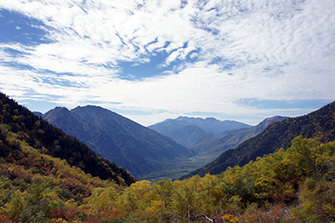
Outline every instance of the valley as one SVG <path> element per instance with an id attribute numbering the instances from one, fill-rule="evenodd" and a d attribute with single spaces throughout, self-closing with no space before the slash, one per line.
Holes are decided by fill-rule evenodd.
<path id="1" fill-rule="evenodd" d="M 207 119 L 196 118 L 180 117 L 174 120 L 170 119 L 145 128 L 139 124 L 116 113 L 97 106 L 84 106 L 69 110 L 63 107 L 57 107 L 45 113 L 39 115 L 50 123 L 60 128 L 68 134 L 79 139 L 100 155 L 105 158 L 123 167 L 139 180 L 144 179 L 154 181 L 170 178 L 171 179 L 177 179 L 217 158 L 224 151 L 235 146 L 265 129 L 271 123 L 284 119 L 280 117 L 269 119 L 254 127 L 235 121 L 220 121 L 213 118 L 205 118 Z"/>
<path id="2" fill-rule="evenodd" d="M 181 180 L 171 180 L 166 177 L 186 174 L 176 167 L 192 170 L 192 159 L 185 162 L 185 156 L 180 160 L 174 158 L 176 165 L 174 170 L 169 162 L 157 161 L 159 166 L 166 169 L 161 173 L 150 172 L 155 181 L 137 180 L 124 169 L 101 157 L 75 138 L 67 135 L 6 96 L 0 94 L 0 221 L 6 223 L 13 222 L 78 222 L 88 223 L 95 222 L 248 222 L 260 221 L 269 222 L 277 221 L 282 222 L 292 221 L 297 222 L 332 222 L 334 206 L 335 152 L 335 102 L 307 115 L 295 118 L 274 118 L 264 121 L 262 125 L 278 119 L 283 119 L 270 125 L 262 132 L 238 145 L 236 149 L 229 149 L 221 154 L 218 159 L 198 170 L 197 175 L 187 175 Z M 233 164 L 222 170 L 218 170 L 237 157 L 235 153 L 240 153 L 239 165 Z M 63 108 L 57 108 L 59 114 L 70 112 Z M 231 154 L 230 158 L 221 161 L 226 154 Z M 202 171 L 222 171 L 202 174 Z M 264 153 L 263 148 L 267 148 L 271 152 Z M 253 152 L 257 155 L 257 159 L 253 161 Z M 237 131 L 245 133 L 249 129 Z M 111 111 L 102 110 L 109 115 Z M 159 179 L 164 175 L 166 179 Z"/>

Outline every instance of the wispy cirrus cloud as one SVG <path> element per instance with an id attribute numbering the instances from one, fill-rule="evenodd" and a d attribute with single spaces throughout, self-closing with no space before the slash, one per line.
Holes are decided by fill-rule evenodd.
<path id="1" fill-rule="evenodd" d="M 335 2 L 331 0 L 320 1 L 314 0 L 258 0 L 162 1 L 125 1 L 121 0 L 109 1 L 38 0 L 34 1 L 22 0 L 0 1 L 0 13 L 7 22 L 6 30 L 13 28 L 10 37 L 4 33 L 0 35 L 0 86 L 2 90 L 27 101 L 36 100 L 36 95 L 40 95 L 52 103 L 73 106 L 90 102 L 108 106 L 112 109 L 142 111 L 163 111 L 164 115 L 174 115 L 195 112 L 222 114 L 221 118 L 232 116 L 267 116 L 277 112 L 242 103 L 243 99 L 268 100 L 333 100 L 335 48 L 335 17 L 333 12 Z M 158 112 L 149 112 L 150 116 L 133 116 L 148 124 L 163 116 Z M 9 76 L 20 81 L 8 81 Z"/>

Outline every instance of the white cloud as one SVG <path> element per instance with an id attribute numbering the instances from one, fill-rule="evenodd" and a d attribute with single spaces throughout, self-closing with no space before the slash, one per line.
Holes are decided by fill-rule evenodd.
<path id="1" fill-rule="evenodd" d="M 332 100 L 335 81 L 335 31 L 334 0 L 300 0 L 295 1 L 275 0 L 248 0 L 172 1 L 128 1 L 118 0 L 112 1 L 94 0 L 80 1 L 64 0 L 60 1 L 44 0 L 13 0 L 0 2 L 0 8 L 13 10 L 39 20 L 45 24 L 48 42 L 29 46 L 18 43 L 6 44 L 0 42 L 0 86 L 3 91 L 25 98 L 32 92 L 36 95 L 44 95 L 55 102 L 71 106 L 93 100 L 102 104 L 110 104 L 110 108 L 154 111 L 163 110 L 171 116 L 196 111 L 200 112 L 247 115 L 264 113 L 266 111 L 237 104 L 237 100 L 245 98 L 253 98 L 261 100 L 304 100 L 309 99 Z M 122 79 L 122 69 L 119 65 L 120 60 L 136 63 L 146 63 L 159 52 L 164 52 L 168 55 L 162 63 L 160 68 L 166 67 L 174 62 L 181 61 L 182 66 L 154 77 L 131 81 Z M 154 113 L 151 117 L 162 117 L 161 113 Z M 20 69 L 9 64 L 18 64 L 24 67 Z M 12 53 L 9 49 L 21 52 L 21 54 Z M 190 56 L 197 62 L 187 61 Z M 34 69 L 25 68 L 28 65 Z M 141 115 L 141 120 L 146 119 Z"/>

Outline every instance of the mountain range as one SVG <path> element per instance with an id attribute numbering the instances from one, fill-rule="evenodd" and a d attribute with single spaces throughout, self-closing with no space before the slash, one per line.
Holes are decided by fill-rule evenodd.
<path id="1" fill-rule="evenodd" d="M 185 159 L 193 155 L 193 152 L 180 145 L 168 137 L 162 135 L 155 131 L 145 127 L 122 116 L 109 110 L 96 106 L 91 106 L 79 107 L 70 110 L 61 107 L 57 107 L 42 115 L 43 119 L 60 128 L 67 133 L 77 138 L 86 144 L 95 151 L 105 158 L 125 168 L 136 177 L 139 179 L 145 178 L 150 180 L 150 175 L 161 171 L 165 171 L 175 167 L 173 163 Z"/>
<path id="2" fill-rule="evenodd" d="M 280 117 L 268 118 L 256 126 L 252 127 L 243 123 L 232 121 L 220 121 L 213 118 L 205 118 L 207 119 L 182 117 L 167 120 L 147 128 L 116 113 L 98 106 L 89 106 L 81 107 L 79 106 L 71 110 L 63 107 L 57 107 L 44 114 L 36 113 L 50 123 L 60 128 L 68 134 L 77 138 L 103 157 L 125 168 L 138 179 L 146 179 L 155 180 L 168 177 L 175 179 L 202 166 L 218 157 L 226 149 L 233 148 L 240 143 L 264 130 L 267 125 L 286 118 Z M 173 140 L 179 136 L 180 140 L 188 141 L 192 146 L 187 149 Z M 159 129 L 167 132 L 176 133 L 174 138 L 165 136 L 152 129 Z"/>
<path id="3" fill-rule="evenodd" d="M 219 174 L 229 167 L 233 167 L 237 165 L 242 166 L 253 160 L 256 160 L 257 157 L 261 157 L 267 154 L 273 153 L 281 148 L 287 149 L 291 144 L 292 139 L 300 135 L 307 138 L 318 138 L 323 143 L 335 140 L 335 101 L 309 114 L 299 117 L 286 119 L 282 121 L 271 124 L 263 131 L 254 137 L 247 140 L 239 145 L 234 149 L 230 149 L 224 152 L 216 159 L 203 167 L 198 169 L 183 177 L 186 178 L 195 175 L 203 176 L 208 173 L 213 174 Z"/>
<path id="4" fill-rule="evenodd" d="M 261 122 L 257 125 L 246 129 L 242 129 L 231 131 L 225 133 L 208 139 L 196 145 L 189 147 L 189 149 L 193 150 L 196 154 L 197 159 L 204 160 L 204 162 L 209 162 L 217 158 L 220 154 L 228 149 L 232 149 L 241 143 L 253 137 L 261 132 L 268 126 L 273 123 L 287 119 L 289 117 L 275 116 L 276 117 L 267 118 Z"/>
<path id="5" fill-rule="evenodd" d="M 11 172 L 11 178 L 17 174 L 22 176 L 26 173 L 38 173 L 44 175 L 51 173 L 55 175 L 59 174 L 68 168 L 68 173 L 64 173 L 63 178 L 72 174 L 78 174 L 82 171 L 91 176 L 116 182 L 117 184 L 129 185 L 135 182 L 135 178 L 129 174 L 126 170 L 105 159 L 98 155 L 87 146 L 76 139 L 67 135 L 61 130 L 53 126 L 13 100 L 9 98 L 4 94 L 0 92 L 0 163 L 6 165 L 13 166 L 11 170 L 0 170 L 1 173 L 7 171 Z"/>
<path id="6" fill-rule="evenodd" d="M 188 148 L 189 147 L 193 146 L 213 137 L 224 133 L 225 132 L 239 129 L 243 129 L 250 128 L 251 126 L 240 122 L 227 120 L 221 121 L 214 118 L 206 118 L 206 119 L 181 116 L 175 119 L 168 119 L 162 122 L 149 126 L 148 127 L 162 134 L 170 137 L 180 144 Z"/>
<path id="7" fill-rule="evenodd" d="M 291 118 L 277 116 L 266 119 L 254 127 L 234 121 L 220 121 L 213 118 L 206 119 L 182 117 L 175 119 L 169 119 L 157 124 L 147 127 L 143 126 L 109 110 L 96 106 L 77 107 L 71 110 L 61 107 L 57 107 L 42 115 L 44 119 L 87 144 L 92 149 L 105 158 L 125 168 L 137 178 L 153 180 L 169 177 L 174 178 L 177 174 L 181 175 L 198 168 L 185 177 L 197 174 L 202 175 L 207 173 L 218 174 L 230 166 L 243 165 L 256 158 L 276 151 L 280 148 L 288 148 L 292 139 L 297 136 L 310 137 L 320 136 L 328 138 L 325 142 L 335 139 L 333 135 L 328 132 L 332 129 L 331 114 L 333 103 L 303 117 Z M 189 147 L 187 149 L 173 140 L 175 140 Z"/>
<path id="8" fill-rule="evenodd" d="M 153 182 L 145 180 L 137 181 L 125 170 L 98 155 L 77 139 L 66 134 L 61 130 L 51 125 L 41 118 L 42 114 L 37 115 L 0 93 L 0 222 L 208 222 L 224 221 L 235 222 L 256 222 L 260 220 L 266 222 L 285 222 L 289 221 L 300 222 L 334 222 L 334 189 L 335 157 L 335 102 L 305 116 L 287 119 L 280 117 L 268 119 L 259 124 L 252 132 L 257 133 L 256 128 L 268 126 L 265 130 L 235 148 L 223 153 L 227 159 L 219 160 L 216 164 L 230 160 L 242 166 L 256 155 L 260 156 L 279 148 L 285 148 L 249 163 L 243 167 L 229 168 L 223 173 L 216 169 L 220 175 L 195 176 L 189 179 L 173 181 L 169 179 Z M 64 122 L 72 125 L 80 123 L 87 118 L 100 119 L 89 111 L 89 115 L 83 115 L 77 120 L 68 119 L 69 110 L 57 107 L 57 116 L 65 116 Z M 82 126 L 85 130 L 71 125 L 73 131 L 83 130 L 84 132 L 92 130 L 100 121 L 96 120 Z M 249 135 L 243 131 L 234 131 L 244 136 Z M 102 124 L 100 131 L 106 134 Z M 297 135 L 314 138 L 307 139 Z M 123 119 L 121 126 L 126 124 Z M 235 162 L 236 157 L 240 158 Z"/>

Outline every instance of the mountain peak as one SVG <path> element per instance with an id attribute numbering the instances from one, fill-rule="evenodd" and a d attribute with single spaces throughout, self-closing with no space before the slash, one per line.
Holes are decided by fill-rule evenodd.
<path id="1" fill-rule="evenodd" d="M 95 109 L 108 110 L 100 106 L 94 105 L 86 105 L 84 106 L 78 106 L 71 110 L 82 109 Z"/>
<path id="2" fill-rule="evenodd" d="M 188 120 L 195 119 L 197 118 L 184 116 L 180 116 L 177 118 L 175 120 Z M 171 120 L 173 120 L 175 119 L 171 119 L 168 119 Z"/>
<path id="3" fill-rule="evenodd" d="M 71 114 L 69 110 L 67 108 L 63 107 L 55 107 L 55 108 L 49 111 L 43 115 L 42 116 L 42 117 L 50 122 L 54 122 L 58 117 L 67 117 L 71 116 Z"/>
<path id="4" fill-rule="evenodd" d="M 219 122 L 221 121 L 213 117 L 209 117 L 203 118 L 199 117 L 195 117 L 181 116 L 177 117 L 179 118 L 173 119 L 166 119 L 169 120 L 184 120 L 189 121 L 187 120 L 191 121 L 193 120 L 202 121 L 215 121 Z"/>
<path id="5" fill-rule="evenodd" d="M 58 106 L 53 109 L 52 110 L 59 112 L 69 112 L 69 110 L 65 107 Z"/>
<path id="6" fill-rule="evenodd" d="M 274 117 L 270 117 L 265 119 L 259 123 L 256 127 L 263 126 L 268 126 L 270 124 L 280 121 L 284 120 L 289 118 L 290 117 L 278 116 L 272 116 Z"/>
<path id="7" fill-rule="evenodd" d="M 211 121 L 220 121 L 212 117 L 208 117 L 204 120 Z"/>
<path id="8" fill-rule="evenodd" d="M 84 106 L 78 106 L 70 111 L 72 112 L 70 113 L 78 113 L 82 114 L 86 113 L 86 114 L 90 113 L 92 115 L 94 112 L 97 115 L 104 115 L 108 116 L 112 114 L 115 116 L 122 117 L 121 115 L 110 110 L 102 107 L 101 106 L 91 105 L 86 105 Z"/>

